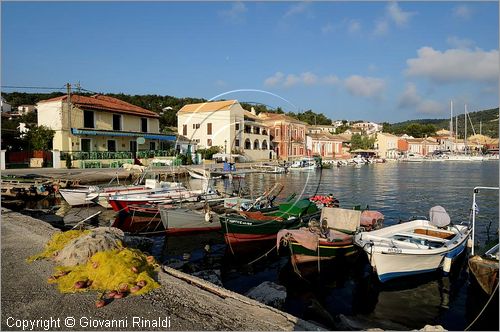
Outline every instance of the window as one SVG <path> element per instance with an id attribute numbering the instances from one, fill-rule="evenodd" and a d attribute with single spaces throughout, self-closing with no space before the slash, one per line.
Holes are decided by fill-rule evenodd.
<path id="1" fill-rule="evenodd" d="M 262 148 L 263 150 L 267 150 L 268 149 L 267 142 L 265 139 L 262 143 Z"/>
<path id="2" fill-rule="evenodd" d="M 251 149 L 251 143 L 249 139 L 246 139 L 245 142 L 245 149 Z"/>
<path id="3" fill-rule="evenodd" d="M 148 119 L 146 118 L 141 118 L 141 131 L 144 132 L 148 132 Z"/>
<path id="4" fill-rule="evenodd" d="M 193 129 L 199 129 L 200 128 L 200 124 L 193 124 Z"/>
<path id="5" fill-rule="evenodd" d="M 88 152 L 92 151 L 91 150 L 91 139 L 86 139 L 82 138 L 81 141 L 81 151 Z"/>
<path id="6" fill-rule="evenodd" d="M 114 140 L 108 140 L 107 143 L 107 148 L 108 152 L 116 152 L 116 141 Z"/>
<path id="7" fill-rule="evenodd" d="M 121 121 L 121 115 L 117 114 L 113 114 L 113 130 L 122 130 Z"/>
<path id="8" fill-rule="evenodd" d="M 237 139 L 235 141 L 235 147 L 239 147 L 240 145 L 240 141 L 241 140 Z"/>
<path id="9" fill-rule="evenodd" d="M 278 128 L 275 129 L 275 134 L 276 138 L 278 138 L 280 133 L 280 129 Z"/>
<path id="10" fill-rule="evenodd" d="M 207 135 L 211 135 L 212 133 L 212 123 L 207 123 Z"/>
<path id="11" fill-rule="evenodd" d="M 260 127 L 254 127 L 254 134 L 260 134 Z"/>
<path id="12" fill-rule="evenodd" d="M 150 148 L 148 149 L 152 150 L 156 150 L 156 142 L 150 142 Z"/>
<path id="13" fill-rule="evenodd" d="M 212 139 L 207 139 L 207 146 L 211 147 L 212 145 Z"/>
<path id="14" fill-rule="evenodd" d="M 130 151 L 135 152 L 137 151 L 137 143 L 134 139 L 133 141 L 130 141 Z"/>
<path id="15" fill-rule="evenodd" d="M 91 111 L 84 110 L 84 128 L 95 128 L 94 113 L 95 112 Z"/>
<path id="16" fill-rule="evenodd" d="M 255 150 L 259 149 L 259 141 L 257 140 L 254 141 L 253 149 Z"/>
<path id="17" fill-rule="evenodd" d="M 241 124 L 237 123 L 235 125 L 235 130 L 238 131 L 240 129 L 240 125 Z"/>
<path id="18" fill-rule="evenodd" d="M 183 135 L 186 136 L 187 136 L 187 126 L 185 123 L 183 126 Z"/>

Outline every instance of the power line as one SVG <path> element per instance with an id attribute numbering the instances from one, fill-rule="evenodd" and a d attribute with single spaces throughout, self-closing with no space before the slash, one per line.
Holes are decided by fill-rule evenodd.
<path id="1" fill-rule="evenodd" d="M 58 88 L 52 87 L 45 87 L 27 86 L 18 86 L 2 85 L 1 88 L 16 89 L 30 89 L 49 90 L 63 90 L 66 88 L 62 87 Z"/>

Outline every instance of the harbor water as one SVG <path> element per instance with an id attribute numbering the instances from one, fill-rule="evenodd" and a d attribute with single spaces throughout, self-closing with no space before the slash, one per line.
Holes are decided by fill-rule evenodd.
<path id="1" fill-rule="evenodd" d="M 252 252 L 233 254 L 226 246 L 220 232 L 167 238 L 163 236 L 154 238 L 153 254 L 162 262 L 178 262 L 177 266 L 187 272 L 218 270 L 217 277 L 224 287 L 243 294 L 266 280 L 286 287 L 287 296 L 282 309 L 299 317 L 317 322 L 330 329 L 334 327 L 340 314 L 356 321 L 359 328 L 420 329 L 426 324 L 441 325 L 448 330 L 463 330 L 471 323 L 483 307 L 485 299 L 480 297 L 468 273 L 466 255 L 456 262 L 448 276 L 435 273 L 400 279 L 382 285 L 373 274 L 364 254 L 356 255 L 348 260 L 335 260 L 294 267 L 286 254 L 254 246 Z M 441 205 L 446 209 L 453 223 L 469 222 L 471 215 L 473 188 L 477 186 L 499 186 L 499 170 L 497 161 L 481 162 L 449 162 L 389 163 L 295 172 L 287 174 L 247 174 L 243 179 L 219 180 L 214 184 L 219 191 L 238 191 L 255 196 L 277 183 L 285 186 L 276 201 L 282 200 L 294 193 L 303 198 L 316 194 L 333 194 L 340 202 L 341 206 L 349 208 L 358 205 L 382 212 L 387 226 L 419 216 L 428 216 L 431 207 Z M 477 197 L 479 212 L 476 218 L 476 248 L 498 237 L 499 217 L 499 199 L 497 191 L 481 191 Z M 496 316 L 486 311 L 473 329 L 498 330 L 498 292 L 495 307 Z M 100 215 L 100 224 L 108 225 L 114 217 L 112 212 L 106 211 Z M 201 187 L 201 181 L 192 179 L 188 184 L 194 188 Z"/>

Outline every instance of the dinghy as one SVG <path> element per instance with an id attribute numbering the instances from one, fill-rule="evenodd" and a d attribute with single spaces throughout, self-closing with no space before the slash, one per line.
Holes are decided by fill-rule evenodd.
<path id="1" fill-rule="evenodd" d="M 456 225 L 450 223 L 450 218 L 443 207 L 436 206 L 430 209 L 430 220 L 416 220 L 398 224 L 369 232 L 361 232 L 355 236 L 354 242 L 365 251 L 372 266 L 376 272 L 380 281 L 384 282 L 398 277 L 435 271 L 442 268 L 444 272 L 449 272 L 452 260 L 462 253 L 466 245 L 472 229 L 467 225 L 460 224 Z"/>

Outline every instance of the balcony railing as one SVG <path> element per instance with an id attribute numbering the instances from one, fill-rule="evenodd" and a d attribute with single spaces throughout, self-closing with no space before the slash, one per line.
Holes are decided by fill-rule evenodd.
<path id="1" fill-rule="evenodd" d="M 121 159 L 133 159 L 133 151 L 119 151 L 115 152 L 103 151 L 93 151 L 89 152 L 81 151 L 75 151 L 71 152 L 67 151 L 61 151 L 60 156 L 61 160 L 66 160 L 68 154 L 72 156 L 72 160 L 98 160 Z M 169 150 L 155 150 L 137 151 L 135 155 L 139 158 L 150 158 L 159 157 L 174 156 L 177 152 L 173 149 Z"/>

